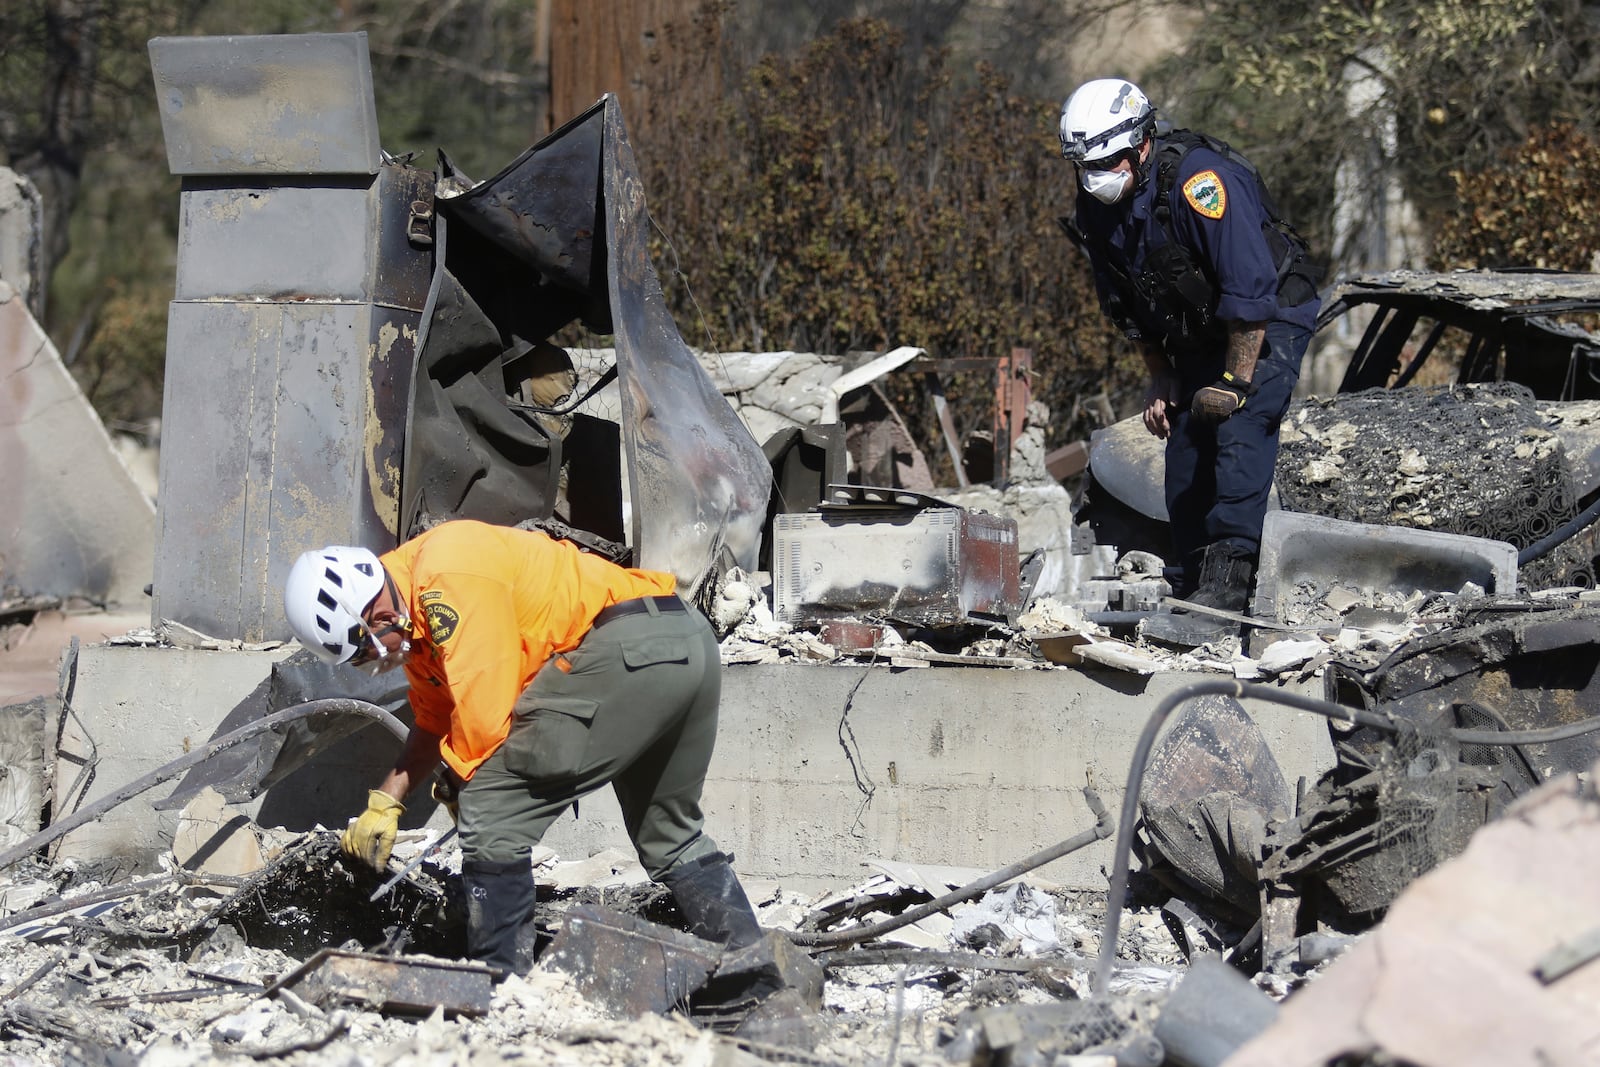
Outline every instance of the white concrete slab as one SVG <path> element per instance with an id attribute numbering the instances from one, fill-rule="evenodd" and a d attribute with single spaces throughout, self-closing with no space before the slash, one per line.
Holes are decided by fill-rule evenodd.
<path id="1" fill-rule="evenodd" d="M 747 876 L 805 889 L 861 878 L 876 859 L 984 869 L 1001 867 L 1088 829 L 1094 822 L 1079 790 L 1092 782 L 1113 814 L 1120 805 L 1129 757 L 1149 714 L 1168 693 L 1206 676 L 1169 672 L 1143 677 L 1112 671 L 778 664 L 725 667 L 720 736 L 704 798 L 709 830 Z M 99 645 L 81 649 L 74 707 L 100 759 L 88 800 L 122 786 L 211 737 L 218 722 L 264 678 L 276 653 L 206 652 Z M 291 827 L 342 826 L 358 809 L 398 747 L 378 728 L 368 728 L 271 790 L 256 805 L 264 822 Z M 1315 716 L 1271 705 L 1250 707 L 1289 780 L 1314 778 L 1333 763 L 1325 721 Z M 170 844 L 176 816 L 132 801 L 101 822 L 68 836 L 74 855 L 109 850 L 136 860 Z M 630 848 L 609 790 L 582 800 L 578 819 L 563 816 L 544 841 L 565 859 L 582 859 L 605 848 Z M 1112 846 L 1102 842 L 1042 868 L 1039 875 L 1066 886 L 1102 889 Z M 447 815 L 415 796 L 403 824 L 447 825 Z M 65 760 L 56 774 L 63 789 L 76 769 Z M 1321 680 L 1312 679 L 1294 690 L 1320 696 Z"/>

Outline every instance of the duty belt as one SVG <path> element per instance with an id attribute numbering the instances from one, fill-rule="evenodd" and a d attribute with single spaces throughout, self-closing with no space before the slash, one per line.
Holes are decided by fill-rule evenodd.
<path id="1" fill-rule="evenodd" d="M 592 627 L 598 627 L 615 619 L 630 615 L 649 612 L 648 604 L 653 601 L 659 613 L 682 613 L 686 611 L 683 601 L 675 595 L 651 596 L 616 603 L 602 610 L 595 618 Z"/>

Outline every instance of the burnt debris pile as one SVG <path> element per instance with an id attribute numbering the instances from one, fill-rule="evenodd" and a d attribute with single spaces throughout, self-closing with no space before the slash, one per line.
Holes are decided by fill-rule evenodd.
<path id="1" fill-rule="evenodd" d="M 1280 500 L 1285 510 L 1368 524 L 1405 527 L 1500 540 L 1526 550 L 1578 514 L 1579 504 L 1562 441 L 1546 427 L 1532 391 L 1514 381 L 1450 386 L 1371 390 L 1303 401 L 1290 411 L 1283 424 L 1277 483 Z M 1571 542 L 1521 569 L 1520 580 L 1531 589 L 1595 585 L 1594 564 Z"/>

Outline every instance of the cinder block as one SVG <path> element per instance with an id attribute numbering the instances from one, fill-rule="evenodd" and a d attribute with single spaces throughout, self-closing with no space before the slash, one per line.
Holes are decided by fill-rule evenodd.
<path id="1" fill-rule="evenodd" d="M 1404 527 L 1370 525 L 1293 512 L 1272 511 L 1265 517 L 1252 609 L 1257 617 L 1277 618 L 1279 604 L 1302 582 L 1360 588 L 1406 596 L 1414 592 L 1457 592 L 1470 581 L 1490 593 L 1505 595 L 1515 592 L 1518 571 L 1516 547 L 1508 542 Z"/>

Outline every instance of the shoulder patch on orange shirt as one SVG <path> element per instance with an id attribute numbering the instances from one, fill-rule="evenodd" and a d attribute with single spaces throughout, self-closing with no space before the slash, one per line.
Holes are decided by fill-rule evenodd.
<path id="1" fill-rule="evenodd" d="M 1205 217 L 1215 220 L 1222 218 L 1226 210 L 1227 200 L 1226 190 L 1218 174 L 1212 170 L 1206 170 L 1195 175 L 1185 182 L 1182 188 L 1185 199 L 1194 210 Z"/>
<path id="2" fill-rule="evenodd" d="M 435 645 L 444 645 L 454 633 L 459 623 L 459 612 L 439 598 L 425 604 L 426 618 L 431 639 Z"/>

